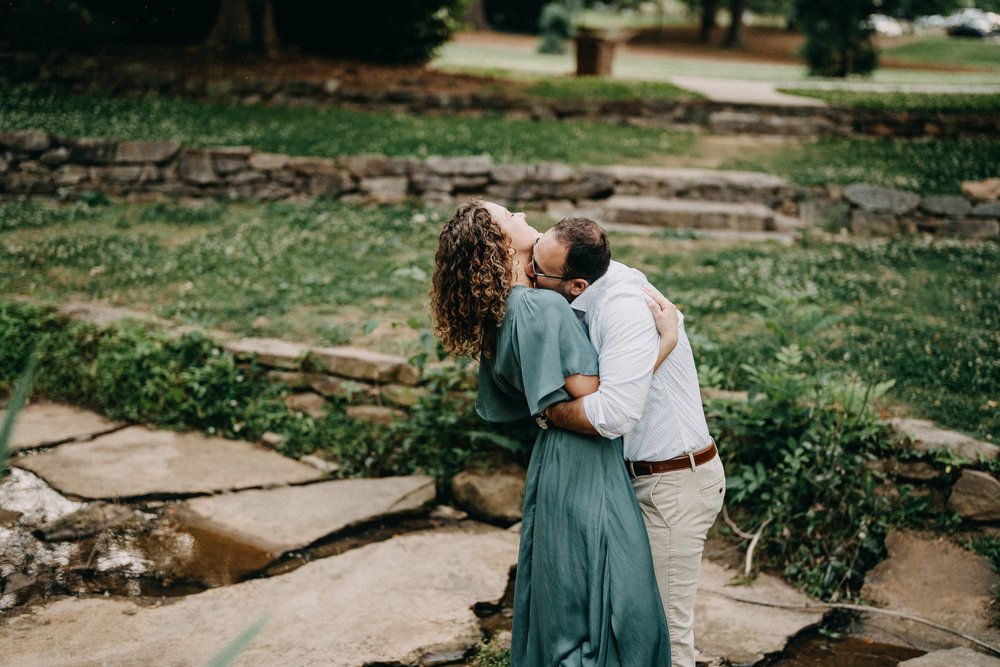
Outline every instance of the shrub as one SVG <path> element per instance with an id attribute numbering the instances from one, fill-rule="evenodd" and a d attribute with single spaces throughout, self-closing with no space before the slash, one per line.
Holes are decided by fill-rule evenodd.
<path id="1" fill-rule="evenodd" d="M 541 40 L 538 49 L 540 53 L 553 54 L 561 54 L 566 52 L 566 46 L 565 41 L 571 37 L 573 32 L 572 15 L 568 7 L 563 2 L 550 2 L 544 6 L 539 21 L 539 29 Z"/>
<path id="2" fill-rule="evenodd" d="M 867 74 L 877 67 L 877 55 L 872 40 L 873 29 L 866 19 L 877 10 L 873 0 L 847 0 L 837 3 L 815 2 L 808 0 L 796 0 L 794 13 L 807 37 L 803 52 L 811 75 L 845 77 L 849 74 Z"/>

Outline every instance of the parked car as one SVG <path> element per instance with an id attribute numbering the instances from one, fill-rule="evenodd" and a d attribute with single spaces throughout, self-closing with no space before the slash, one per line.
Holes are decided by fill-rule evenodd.
<path id="1" fill-rule="evenodd" d="M 955 13 L 947 17 L 946 31 L 950 36 L 983 38 L 994 35 L 1000 35 L 1000 14 L 985 11 L 973 8 L 968 8 Z"/>
<path id="2" fill-rule="evenodd" d="M 874 14 L 869 17 L 870 23 L 875 32 L 881 35 L 893 37 L 897 37 L 902 36 L 905 32 L 903 24 L 898 20 L 890 16 L 879 14 Z"/>

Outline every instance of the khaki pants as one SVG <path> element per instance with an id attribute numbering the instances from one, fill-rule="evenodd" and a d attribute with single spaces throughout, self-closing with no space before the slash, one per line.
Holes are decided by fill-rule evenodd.
<path id="1" fill-rule="evenodd" d="M 668 622 L 671 645 L 672 667 L 695 667 L 694 631 L 694 604 L 700 573 L 701 560 L 706 536 L 722 507 L 725 494 L 725 476 L 721 459 L 717 456 L 694 470 L 688 469 L 638 477 L 631 482 L 644 517 L 651 547 L 657 583 Z"/>

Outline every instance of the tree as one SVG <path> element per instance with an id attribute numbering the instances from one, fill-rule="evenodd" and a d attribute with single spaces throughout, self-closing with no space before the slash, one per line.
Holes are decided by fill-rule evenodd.
<path id="1" fill-rule="evenodd" d="M 218 13 L 212 30 L 205 44 L 212 48 L 231 51 L 262 51 L 273 57 L 280 52 L 280 44 L 274 20 L 272 0 L 220 0 Z"/>
<path id="2" fill-rule="evenodd" d="M 730 0 L 730 23 L 724 43 L 725 48 L 743 48 L 745 45 L 743 26 L 744 13 L 747 7 L 747 0 Z"/>
<path id="3" fill-rule="evenodd" d="M 795 0 L 795 15 L 806 36 L 804 53 L 811 75 L 842 77 L 856 73 L 862 74 L 872 72 L 877 67 L 877 54 L 872 41 L 873 30 L 867 19 L 872 14 L 876 12 L 875 0 L 842 0 L 837 3 L 816 2 L 812 0 Z"/>
<path id="4" fill-rule="evenodd" d="M 717 26 L 717 16 L 719 8 L 719 0 L 702 0 L 701 5 L 701 17 L 699 35 L 699 41 L 703 43 L 710 43 L 712 34 Z"/>

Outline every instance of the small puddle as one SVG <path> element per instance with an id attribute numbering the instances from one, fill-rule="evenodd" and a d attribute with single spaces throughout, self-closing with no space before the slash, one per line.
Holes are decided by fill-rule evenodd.
<path id="1" fill-rule="evenodd" d="M 844 635 L 836 638 L 823 636 L 817 632 L 794 638 L 780 655 L 765 661 L 760 665 L 768 667 L 896 667 L 900 662 L 924 655 L 924 651 L 900 646 L 877 643 L 854 637 Z"/>

